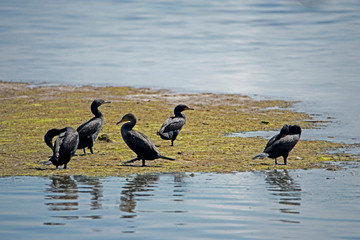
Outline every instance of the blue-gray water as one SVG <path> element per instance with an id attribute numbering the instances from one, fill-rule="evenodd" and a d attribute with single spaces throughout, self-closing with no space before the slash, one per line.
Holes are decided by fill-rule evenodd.
<path id="1" fill-rule="evenodd" d="M 360 129 L 357 125 L 360 114 L 359 88 L 360 64 L 360 0 L 274 0 L 170 1 L 106 0 L 102 1 L 0 0 L 0 80 L 29 82 L 34 84 L 105 85 L 162 88 L 186 92 L 235 93 L 249 95 L 257 99 L 270 98 L 301 101 L 295 106 L 296 110 L 314 114 L 320 119 L 335 118 L 330 126 L 303 133 L 303 139 L 320 139 L 350 143 L 360 143 Z M 37 177 L 12 177 L 0 179 L 0 239 L 137 239 L 360 239 L 360 178 L 360 167 L 356 164 L 339 171 L 313 170 L 255 172 L 227 174 L 159 174 L 133 176 L 126 178 L 90 178 L 79 176 L 41 178 Z"/>
<path id="2" fill-rule="evenodd" d="M 360 239 L 360 163 L 343 164 L 343 169 L 338 171 L 318 170 L 275 170 L 263 172 L 252 172 L 225 174 L 198 174 L 192 175 L 188 173 L 135 175 L 127 178 L 120 177 L 92 178 L 81 176 L 53 176 L 49 178 L 33 177 L 9 177 L 0 179 L 0 236 L 1 240 L 44 239 L 208 239 Z"/>
<path id="3" fill-rule="evenodd" d="M 262 98 L 267 97 L 301 101 L 294 109 L 320 115 L 320 119 L 334 118 L 334 124 L 315 133 L 314 138 L 347 143 L 360 143 L 360 128 L 358 124 L 360 113 L 359 89 L 360 61 L 360 0 L 337 1 L 333 0 L 250 0 L 236 1 L 232 0 L 214 1 L 201 0 L 193 1 L 126 1 L 116 0 L 92 1 L 2 0 L 0 4 L 0 79 L 7 81 L 22 81 L 36 83 L 91 85 L 122 85 L 159 88 L 190 92 L 238 93 Z"/>

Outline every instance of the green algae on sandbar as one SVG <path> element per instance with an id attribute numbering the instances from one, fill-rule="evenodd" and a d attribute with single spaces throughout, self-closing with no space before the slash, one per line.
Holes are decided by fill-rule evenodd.
<path id="1" fill-rule="evenodd" d="M 321 141 L 300 141 L 290 153 L 287 166 L 275 166 L 273 159 L 251 160 L 254 155 L 262 151 L 266 143 L 266 139 L 254 138 L 226 137 L 226 133 L 237 132 L 280 129 L 284 123 L 300 125 L 304 128 L 311 128 L 314 124 L 306 113 L 294 113 L 288 109 L 294 103 L 285 101 L 273 100 L 258 101 L 245 96 L 233 94 L 215 94 L 209 93 L 189 94 L 175 93 L 170 91 L 123 87 L 102 87 L 46 86 L 30 87 L 23 83 L 0 82 L 0 97 L 2 101 L 0 127 L 2 134 L 0 145 L 1 176 L 25 175 L 44 176 L 57 174 L 99 176 L 121 176 L 138 173 L 163 172 L 223 172 L 279 169 L 318 168 L 328 166 L 323 162 L 354 160 L 351 155 L 343 154 L 332 155 L 325 153 L 327 149 L 344 147 L 346 145 Z M 105 118 L 103 128 L 99 136 L 106 133 L 107 141 L 96 140 L 94 147 L 95 154 L 82 156 L 79 150 L 69 163 L 67 170 L 57 170 L 51 165 L 45 166 L 40 163 L 48 159 L 52 153 L 42 140 L 48 129 L 69 126 L 76 128 L 91 117 L 90 104 L 96 98 L 109 99 L 113 104 L 101 107 Z M 156 144 L 163 155 L 176 158 L 173 162 L 161 160 L 147 161 L 147 167 L 140 167 L 141 163 L 136 161 L 132 166 L 126 166 L 121 163 L 135 157 L 134 153 L 125 145 L 120 135 L 120 126 L 115 125 L 124 114 L 132 112 L 139 119 L 135 129 L 144 133 Z M 195 108 L 187 117 L 187 122 L 180 133 L 174 147 L 169 146 L 168 142 L 156 135 L 164 119 L 172 115 L 174 106 L 180 103 L 186 104 Z"/>

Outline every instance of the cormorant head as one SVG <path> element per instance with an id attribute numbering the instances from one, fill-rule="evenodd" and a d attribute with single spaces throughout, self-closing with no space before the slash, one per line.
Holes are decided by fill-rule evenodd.
<path id="1" fill-rule="evenodd" d="M 177 105 L 174 110 L 175 114 L 177 112 L 181 112 L 187 110 L 194 110 L 194 108 L 191 108 L 183 104 L 179 104 L 181 105 Z"/>
<path id="2" fill-rule="evenodd" d="M 123 122 L 130 122 L 128 121 L 132 122 L 136 122 L 136 117 L 131 113 L 127 113 L 129 114 L 124 115 L 120 121 L 115 124 L 117 125 Z"/>
<path id="3" fill-rule="evenodd" d="M 102 99 L 96 99 L 92 102 L 91 107 L 91 108 L 98 107 L 102 105 L 103 104 L 107 103 L 111 103 L 110 101 L 106 101 Z"/>
<path id="4" fill-rule="evenodd" d="M 54 146 L 53 148 L 52 140 L 53 138 L 61 133 L 62 129 L 57 129 L 56 128 L 48 130 L 44 137 L 44 142 L 53 150 Z"/>
<path id="5" fill-rule="evenodd" d="M 282 135 L 285 135 L 289 133 L 289 125 L 285 124 L 284 124 L 280 131 L 281 136 Z"/>
<path id="6" fill-rule="evenodd" d="M 301 134 L 301 127 L 298 125 L 290 125 L 289 128 L 289 133 L 292 134 Z"/>

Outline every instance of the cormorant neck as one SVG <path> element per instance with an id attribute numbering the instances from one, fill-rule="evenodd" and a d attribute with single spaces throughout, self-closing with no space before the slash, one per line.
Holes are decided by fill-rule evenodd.
<path id="1" fill-rule="evenodd" d="M 182 112 L 176 109 L 174 111 L 175 117 L 181 117 L 185 118 L 185 116 L 186 115 L 182 114 Z"/>
<path id="2" fill-rule="evenodd" d="M 133 119 L 129 122 L 127 122 L 123 124 L 122 128 L 127 129 L 132 129 L 136 124 L 136 119 Z"/>
<path id="3" fill-rule="evenodd" d="M 53 151 L 54 147 L 52 141 L 53 138 L 58 135 L 67 130 L 66 129 L 66 128 L 61 129 L 57 129 L 55 128 L 50 130 L 45 134 L 44 139 L 45 142 Z"/>
<path id="4" fill-rule="evenodd" d="M 97 108 L 100 107 L 96 105 L 92 105 L 91 108 L 91 112 L 97 117 L 102 117 L 103 116 L 99 109 Z"/>

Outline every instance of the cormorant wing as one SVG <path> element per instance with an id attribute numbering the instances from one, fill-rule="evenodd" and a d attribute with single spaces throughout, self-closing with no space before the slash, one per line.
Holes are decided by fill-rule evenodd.
<path id="1" fill-rule="evenodd" d="M 76 131 L 73 129 L 67 129 L 67 131 L 63 133 L 65 133 L 64 140 L 63 138 L 62 144 L 60 148 L 60 155 L 73 155 L 75 152 L 77 148 L 78 142 L 79 144 L 79 139 L 77 131 Z"/>
<path id="2" fill-rule="evenodd" d="M 185 123 L 185 119 L 180 117 L 171 117 L 166 120 L 165 121 L 162 126 L 160 130 L 160 132 L 165 133 L 165 132 L 169 132 L 179 130 L 183 127 Z"/>
<path id="3" fill-rule="evenodd" d="M 281 144 L 287 147 L 288 151 L 292 150 L 299 140 L 300 138 L 301 137 L 297 134 L 291 134 L 287 135 L 281 138 L 279 142 L 283 143 Z"/>
<path id="4" fill-rule="evenodd" d="M 159 153 L 159 152 L 152 141 L 145 135 L 142 133 L 132 129 L 133 130 L 128 131 L 124 139 L 126 143 L 136 154 L 140 155 L 145 152 L 154 152 Z"/>
<path id="5" fill-rule="evenodd" d="M 265 147 L 263 152 L 268 152 L 271 147 L 275 142 L 275 141 L 279 140 L 280 136 L 280 134 L 276 134 L 278 135 L 275 135 L 271 138 L 270 139 L 267 143 L 267 145 Z"/>
<path id="6" fill-rule="evenodd" d="M 280 140 L 287 137 L 289 133 L 289 125 L 285 124 L 281 129 L 279 133 L 279 134 L 276 135 L 271 138 L 268 142 L 264 150 L 264 152 L 268 152 L 268 151 L 271 147 L 272 145 L 277 143 L 277 141 L 281 141 Z"/>
<path id="7" fill-rule="evenodd" d="M 275 151 L 280 153 L 281 152 L 290 152 L 299 140 L 300 139 L 299 135 L 295 134 L 297 135 L 284 135 L 279 139 L 274 139 L 273 143 L 264 150 L 264 152 L 271 152 Z"/>
<path id="8" fill-rule="evenodd" d="M 86 122 L 77 128 L 78 134 L 79 132 L 79 137 L 91 136 L 92 135 L 99 132 L 101 128 L 102 124 L 102 119 L 98 118 L 93 118 Z"/>
<path id="9" fill-rule="evenodd" d="M 60 154 L 60 150 L 63 150 L 61 149 L 65 138 L 65 133 L 67 132 L 62 132 L 62 134 L 61 132 L 55 142 L 53 151 L 54 153 L 55 158 L 56 156 L 56 160 L 58 160 Z"/>

